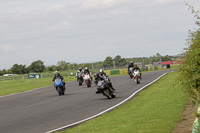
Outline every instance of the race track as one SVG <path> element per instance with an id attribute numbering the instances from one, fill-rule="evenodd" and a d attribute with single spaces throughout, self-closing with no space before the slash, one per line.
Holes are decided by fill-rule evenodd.
<path id="1" fill-rule="evenodd" d="M 66 95 L 62 96 L 58 96 L 58 94 L 55 90 L 53 86 L 46 87 L 32 91 L 28 92 L 4 97 L 0 97 L 0 133 L 43 133 L 65 126 L 78 121 L 82 120 L 97 114 L 117 104 L 122 101 L 128 97 L 133 93 L 147 84 L 151 82 L 166 72 L 169 72 L 173 70 L 167 70 L 163 71 L 159 71 L 153 72 L 143 73 L 143 78 L 140 84 L 137 85 L 134 81 L 127 76 L 121 76 L 111 77 L 111 81 L 113 85 L 116 90 L 116 99 L 108 99 L 101 94 L 95 94 L 96 89 L 93 83 L 91 88 L 87 88 L 85 84 L 82 86 L 78 86 L 78 83 L 74 81 L 74 82 L 67 83 Z"/>

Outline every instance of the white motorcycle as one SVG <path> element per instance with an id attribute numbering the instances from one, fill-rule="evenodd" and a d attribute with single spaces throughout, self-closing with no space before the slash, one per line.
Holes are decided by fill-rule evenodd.
<path id="1" fill-rule="evenodd" d="M 140 77 L 141 79 L 140 75 L 140 71 L 139 70 L 135 70 L 133 73 L 134 80 L 135 80 L 138 85 L 140 82 Z"/>
<path id="2" fill-rule="evenodd" d="M 85 82 L 85 84 L 88 86 L 86 87 L 91 87 L 91 82 L 92 84 L 91 78 L 89 74 L 84 74 L 83 78 Z"/>

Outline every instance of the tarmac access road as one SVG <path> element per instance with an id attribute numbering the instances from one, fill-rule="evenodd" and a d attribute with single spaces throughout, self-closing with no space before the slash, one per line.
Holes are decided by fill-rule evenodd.
<path id="1" fill-rule="evenodd" d="M 113 85 L 116 90 L 116 98 L 112 99 L 108 99 L 101 94 L 95 94 L 96 89 L 93 83 L 91 88 L 87 88 L 85 84 L 82 86 L 78 86 L 78 83 L 76 81 L 70 82 L 66 84 L 66 94 L 60 97 L 53 86 L 44 87 L 36 90 L 23 93 L 5 96 L 0 96 L 0 133 L 43 133 L 65 126 L 87 118 L 95 115 L 119 103 L 124 100 L 131 95 L 136 91 L 154 80 L 165 73 L 174 70 L 165 70 L 163 71 L 159 71 L 143 73 L 142 77 L 143 77 L 140 84 L 136 84 L 136 82 L 127 75 L 125 76 L 119 76 L 111 77 L 111 81 Z"/>

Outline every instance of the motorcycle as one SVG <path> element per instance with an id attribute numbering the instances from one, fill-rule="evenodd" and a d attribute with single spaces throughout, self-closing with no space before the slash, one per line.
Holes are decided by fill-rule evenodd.
<path id="1" fill-rule="evenodd" d="M 54 87 L 55 87 L 59 95 L 60 96 L 65 94 L 65 84 L 63 84 L 60 78 L 57 78 L 54 83 Z"/>
<path id="2" fill-rule="evenodd" d="M 104 80 L 100 81 L 99 80 L 96 86 L 98 91 L 102 93 L 103 95 L 109 99 L 117 97 L 116 96 L 114 92 L 114 90 L 112 90 L 112 89 L 108 84 L 109 80 L 108 82 L 108 78 L 104 78 Z"/>
<path id="3" fill-rule="evenodd" d="M 128 72 L 131 79 L 133 78 L 133 68 L 131 68 L 133 67 L 129 68 L 129 72 Z"/>
<path id="4" fill-rule="evenodd" d="M 85 73 L 83 78 L 85 82 L 85 84 L 88 86 L 86 87 L 91 87 L 91 83 L 92 83 L 90 75 L 86 73 L 86 75 Z"/>
<path id="5" fill-rule="evenodd" d="M 140 82 L 140 71 L 139 70 L 135 70 L 133 73 L 134 80 L 135 80 L 138 85 Z"/>
<path id="6" fill-rule="evenodd" d="M 83 79 L 83 74 L 82 73 L 78 73 L 77 78 L 77 80 L 79 84 L 79 86 L 81 86 L 84 80 Z"/>

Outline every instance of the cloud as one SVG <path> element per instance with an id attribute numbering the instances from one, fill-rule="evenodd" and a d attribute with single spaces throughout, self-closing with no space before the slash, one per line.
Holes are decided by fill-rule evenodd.
<path id="1" fill-rule="evenodd" d="M 111 7 L 121 3 L 123 1 L 119 0 L 103 0 L 97 1 L 91 0 L 87 0 L 83 2 L 83 7 L 89 9 L 96 9 L 100 8 Z"/>
<path id="2" fill-rule="evenodd" d="M 172 3 L 175 1 L 173 0 L 156 0 L 156 2 L 161 4 Z M 182 1 L 180 0 L 175 0 L 178 1 Z"/>
<path id="3" fill-rule="evenodd" d="M 12 52 L 18 50 L 18 48 L 16 46 L 8 44 L 3 44 L 5 45 L 0 46 L 3 52 Z"/>
<path id="4" fill-rule="evenodd" d="M 29 64 L 33 61 L 40 59 L 42 60 L 48 65 L 56 64 L 59 60 L 65 60 L 71 62 L 86 62 L 104 60 L 106 56 L 111 56 L 120 55 L 123 57 L 149 56 L 158 52 L 162 55 L 167 53 L 172 54 L 177 54 L 185 47 L 184 42 L 187 37 L 188 30 L 194 27 L 194 22 L 193 16 L 187 8 L 182 0 L 178 0 L 174 1 L 170 0 L 100 0 L 78 0 L 74 1 L 70 0 L 64 0 L 48 1 L 49 0 L 38 1 L 28 0 L 30 1 L 20 0 L 19 3 L 12 0 L 8 0 L 0 4 L 0 52 L 0 56 L 3 56 L 6 52 L 10 54 L 9 58 L 5 58 L 11 63 L 3 68 L 9 68 L 10 64 L 19 62 L 23 64 Z M 54 55 L 55 51 L 63 54 L 61 55 Z M 170 49 L 171 52 L 163 50 L 165 49 Z M 139 48 L 133 53 L 135 47 Z M 174 45 L 174 50 L 170 47 Z M 4 8 L 5 6 L 9 8 Z M 164 44 L 160 46 L 159 44 Z"/>

